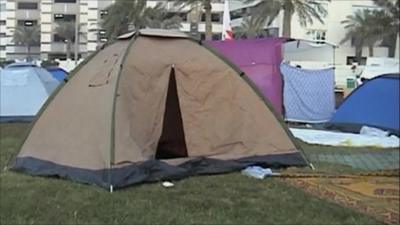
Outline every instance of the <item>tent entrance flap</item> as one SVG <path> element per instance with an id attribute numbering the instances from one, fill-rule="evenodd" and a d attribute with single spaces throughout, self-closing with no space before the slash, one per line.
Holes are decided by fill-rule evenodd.
<path id="1" fill-rule="evenodd" d="M 165 159 L 186 157 L 188 156 L 187 149 L 184 132 L 182 118 L 178 96 L 174 69 L 172 67 L 171 71 L 169 81 L 166 101 L 163 124 L 162 132 L 157 148 L 156 155 L 156 159 Z"/>

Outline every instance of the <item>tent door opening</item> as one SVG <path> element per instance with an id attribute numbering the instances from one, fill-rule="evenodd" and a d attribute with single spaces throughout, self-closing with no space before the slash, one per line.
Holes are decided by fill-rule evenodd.
<path id="1" fill-rule="evenodd" d="M 185 138 L 182 118 L 179 101 L 175 76 L 175 72 L 173 68 L 171 70 L 169 81 L 166 101 L 163 124 L 162 132 L 157 148 L 156 155 L 156 159 L 166 159 L 186 157 L 188 156 L 187 152 L 187 148 Z"/>

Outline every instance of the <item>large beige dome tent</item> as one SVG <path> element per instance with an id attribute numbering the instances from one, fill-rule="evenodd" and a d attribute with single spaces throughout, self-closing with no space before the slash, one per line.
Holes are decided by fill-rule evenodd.
<path id="1" fill-rule="evenodd" d="M 256 164 L 268 166 L 303 166 L 308 164 L 290 137 L 287 131 L 264 101 L 235 69 L 202 45 L 179 32 L 156 30 L 143 30 L 139 32 L 124 35 L 95 54 L 76 70 L 69 81 L 50 99 L 33 126 L 19 153 L 12 163 L 13 169 L 35 175 L 55 176 L 64 177 L 84 183 L 92 183 L 104 187 L 121 187 L 136 183 L 181 178 L 189 175 L 220 173 L 241 169 L 247 166 Z"/>

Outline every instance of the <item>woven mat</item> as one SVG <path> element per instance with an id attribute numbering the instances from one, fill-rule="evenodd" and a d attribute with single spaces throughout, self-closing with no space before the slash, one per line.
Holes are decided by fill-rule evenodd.
<path id="1" fill-rule="evenodd" d="M 356 178 L 286 178 L 285 181 L 295 186 L 303 189 L 313 195 L 326 200 L 335 202 L 346 207 L 349 207 L 373 217 L 388 224 L 400 224 L 400 204 L 399 177 L 358 177 Z"/>

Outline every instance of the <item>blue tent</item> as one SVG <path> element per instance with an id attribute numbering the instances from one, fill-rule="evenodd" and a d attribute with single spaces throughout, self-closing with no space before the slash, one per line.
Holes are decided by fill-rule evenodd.
<path id="1" fill-rule="evenodd" d="M 331 119 L 328 125 L 328 128 L 341 129 L 339 130 L 354 132 L 358 132 L 364 125 L 378 128 L 389 131 L 394 134 L 399 135 L 399 129 L 400 123 L 399 119 L 400 89 L 400 74 L 390 74 L 379 76 L 365 82 L 355 90 L 345 99 Z"/>
<path id="2" fill-rule="evenodd" d="M 55 78 L 59 81 L 63 81 L 67 78 L 68 72 L 67 72 L 63 69 L 59 67 L 49 67 L 45 69 L 50 72 L 54 78 Z"/>
<path id="3" fill-rule="evenodd" d="M 19 121 L 28 121 L 32 120 L 47 99 L 61 82 L 57 81 L 51 74 L 44 69 L 33 64 L 27 63 L 16 63 L 9 65 L 0 72 L 0 122 Z"/>

